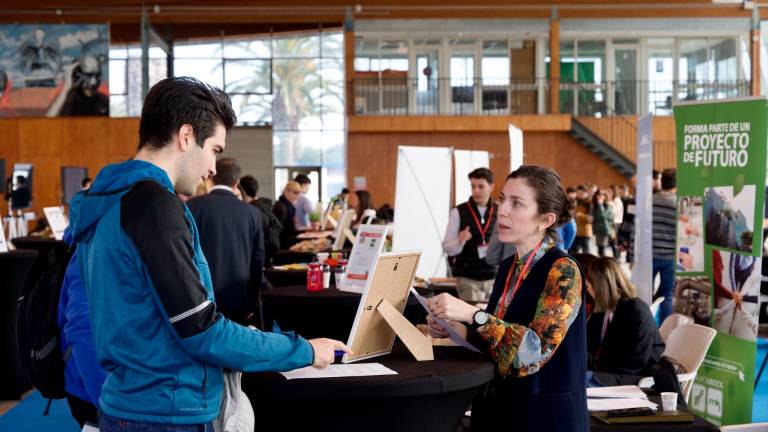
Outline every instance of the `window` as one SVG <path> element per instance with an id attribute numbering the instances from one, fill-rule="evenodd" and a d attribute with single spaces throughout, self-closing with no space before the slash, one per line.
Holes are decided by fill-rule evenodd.
<path id="1" fill-rule="evenodd" d="M 143 101 L 142 94 L 141 46 L 135 45 L 111 45 L 109 54 L 110 58 L 109 64 L 110 80 L 110 117 L 140 116 Z M 149 47 L 149 87 L 167 77 L 167 56 L 163 50 L 157 47 Z"/>

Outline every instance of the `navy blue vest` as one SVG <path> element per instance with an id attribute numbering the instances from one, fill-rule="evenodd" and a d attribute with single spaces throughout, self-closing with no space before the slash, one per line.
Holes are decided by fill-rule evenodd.
<path id="1" fill-rule="evenodd" d="M 586 328 L 585 305 L 583 300 L 577 317 L 568 330 L 562 342 L 547 363 L 536 373 L 523 377 L 495 377 L 485 393 L 472 403 L 472 430 L 552 431 L 589 431 L 586 398 Z M 557 247 L 553 247 L 543 255 L 530 271 L 509 306 L 503 318 L 506 322 L 529 326 L 534 318 L 538 302 L 550 271 L 555 261 L 567 255 Z M 489 313 L 494 310 L 504 289 L 504 283 L 510 268 L 514 263 L 514 257 L 510 257 L 501 263 L 488 306 Z M 480 346 L 486 346 L 473 331 L 469 340 Z M 586 296 L 582 283 L 582 300 Z"/>
<path id="2" fill-rule="evenodd" d="M 495 228 L 498 209 L 497 205 L 490 200 L 485 213 L 486 218 L 481 218 L 478 207 L 472 198 L 457 207 L 460 219 L 460 223 L 459 232 L 469 226 L 472 238 L 466 242 L 460 254 L 451 258 L 451 265 L 452 275 L 458 277 L 463 277 L 476 280 L 488 280 L 496 278 L 497 268 L 486 263 L 484 259 L 479 258 L 477 247 L 483 245 L 483 237 L 470 211 L 470 205 L 479 221 L 486 223 L 489 212 L 493 209 L 493 213 L 485 235 L 485 243 L 489 244 L 496 228 Z"/>

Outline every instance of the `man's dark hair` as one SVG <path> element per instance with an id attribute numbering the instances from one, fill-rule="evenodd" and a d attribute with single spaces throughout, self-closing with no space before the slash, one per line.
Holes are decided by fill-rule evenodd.
<path id="1" fill-rule="evenodd" d="M 468 179 L 484 179 L 490 184 L 494 184 L 494 176 L 491 170 L 487 168 L 477 168 L 468 174 Z"/>
<path id="2" fill-rule="evenodd" d="M 241 175 L 241 167 L 235 158 L 221 158 L 216 161 L 216 175 L 213 176 L 212 180 L 215 185 L 234 186 L 238 181 Z"/>
<path id="3" fill-rule="evenodd" d="M 345 188 L 342 189 L 341 192 L 342 195 L 351 193 L 349 189 L 345 187 Z"/>
<path id="4" fill-rule="evenodd" d="M 307 175 L 303 174 L 299 174 L 295 176 L 294 181 L 298 183 L 303 186 L 307 184 L 311 184 L 311 180 L 310 179 Z"/>
<path id="5" fill-rule="evenodd" d="M 577 191 L 587 191 L 587 186 L 586 186 L 583 184 L 579 184 L 576 188 Z"/>
<path id="6" fill-rule="evenodd" d="M 677 184 L 676 181 L 676 169 L 670 168 L 664 170 L 661 175 L 661 187 L 664 191 L 675 189 Z"/>
<path id="7" fill-rule="evenodd" d="M 653 169 L 652 172 L 652 179 L 655 179 L 653 180 L 660 178 L 661 174 L 658 170 Z"/>
<path id="8" fill-rule="evenodd" d="M 197 145 L 203 148 L 205 140 L 214 134 L 216 124 L 220 124 L 229 132 L 235 125 L 236 117 L 229 98 L 223 91 L 190 77 L 174 77 L 165 79 L 154 85 L 144 100 L 139 130 L 139 151 L 147 146 L 158 151 L 166 146 L 183 125 L 188 124 L 192 126 Z"/>
<path id="9" fill-rule="evenodd" d="M 570 186 L 566 188 L 566 194 L 575 193 L 577 192 L 576 188 Z"/>
<path id="10" fill-rule="evenodd" d="M 85 177 L 81 182 L 81 187 L 84 187 L 88 185 L 92 180 L 90 177 Z"/>
<path id="11" fill-rule="evenodd" d="M 251 197 L 256 197 L 258 193 L 259 188 L 259 184 L 256 178 L 250 175 L 245 175 L 240 180 L 240 185 L 245 193 L 247 195 Z"/>
<path id="12" fill-rule="evenodd" d="M 26 177 L 21 175 L 20 175 L 16 177 L 16 181 L 21 184 L 24 184 L 26 181 Z"/>

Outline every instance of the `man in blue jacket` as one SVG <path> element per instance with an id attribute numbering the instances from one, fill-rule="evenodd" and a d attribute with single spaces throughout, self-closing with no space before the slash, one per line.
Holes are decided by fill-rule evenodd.
<path id="1" fill-rule="evenodd" d="M 225 149 L 226 134 L 236 122 L 229 98 L 222 91 L 188 77 L 168 78 L 155 85 L 145 99 L 139 130 L 139 147 L 135 159 L 105 167 L 96 177 L 90 190 L 77 195 L 72 201 L 70 219 L 89 308 L 97 356 L 107 375 L 99 400 L 99 427 L 101 432 L 130 430 L 155 431 L 208 431 L 219 412 L 223 383 L 223 368 L 246 371 L 282 371 L 312 365 L 323 368 L 333 361 L 335 349 L 350 351 L 343 343 L 328 339 L 307 340 L 291 334 L 266 333 L 239 326 L 216 311 L 209 268 L 200 246 L 197 228 L 189 210 L 174 192 L 192 196 L 203 179 L 215 174 L 215 157 Z"/>
<path id="2" fill-rule="evenodd" d="M 65 366 L 65 390 L 67 394 L 67 399 L 72 415 L 82 428 L 86 422 L 97 425 L 98 400 L 101 392 L 101 388 L 106 376 L 98 362 L 92 336 L 87 299 L 80 275 L 76 251 L 72 256 L 66 270 L 61 290 L 58 314 L 58 326 L 60 330 L 60 348 L 63 354 L 68 357 Z M 64 240 L 71 245 L 73 241 L 70 228 L 65 231 Z"/>

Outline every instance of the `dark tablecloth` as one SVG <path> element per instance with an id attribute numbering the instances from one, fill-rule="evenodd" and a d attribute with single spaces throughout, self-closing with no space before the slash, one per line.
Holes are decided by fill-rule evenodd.
<path id="1" fill-rule="evenodd" d="M 264 276 L 270 283 L 273 287 L 278 288 L 301 285 L 306 285 L 307 270 L 281 270 L 268 268 L 264 270 Z"/>
<path id="2" fill-rule="evenodd" d="M 307 291 L 305 285 L 299 285 L 272 289 L 264 292 L 262 298 L 267 328 L 271 328 L 271 322 L 276 321 L 281 329 L 294 331 L 305 338 L 328 337 L 346 342 L 353 324 L 359 302 L 361 298 L 360 294 L 341 291 L 334 288 L 313 292 Z M 404 316 L 411 322 L 415 324 L 426 322 L 426 312 L 411 295 L 406 305 Z"/>
<path id="3" fill-rule="evenodd" d="M 0 382 L 0 400 L 19 399 L 24 392 L 31 387 L 21 367 L 17 345 L 16 329 L 17 309 L 18 298 L 22 295 L 25 286 L 31 269 L 38 255 L 36 251 L 24 250 L 18 250 L 0 254 L 0 305 L 1 310 L 0 319 L 2 342 L 2 352 L 0 356 L 0 370 L 4 374 Z"/>
<path id="4" fill-rule="evenodd" d="M 483 357 L 458 347 L 435 347 L 435 361 L 418 362 L 397 342 L 392 354 L 365 361 L 379 363 L 399 373 L 397 375 L 320 379 L 287 380 L 278 373 L 244 374 L 242 380 L 243 388 L 253 405 L 257 421 L 256 430 L 266 430 L 268 424 L 274 430 L 299 431 L 319 430 L 324 431 L 404 431 L 455 432 L 461 418 L 473 399 L 493 377 L 493 365 Z"/>
<path id="5" fill-rule="evenodd" d="M 315 256 L 316 252 L 296 252 L 288 250 L 281 250 L 275 252 L 272 257 L 272 265 L 281 265 L 299 263 L 308 263 L 312 261 Z"/>
<path id="6" fill-rule="evenodd" d="M 666 423 L 630 425 L 608 425 L 590 416 L 590 429 L 592 432 L 601 431 L 605 432 L 624 431 L 663 432 L 717 432 L 720 428 L 700 417 L 694 415 L 694 423 Z M 656 393 L 650 390 L 645 390 L 648 395 L 649 399 L 661 406 L 660 396 Z M 688 411 L 683 409 L 679 410 Z"/>

